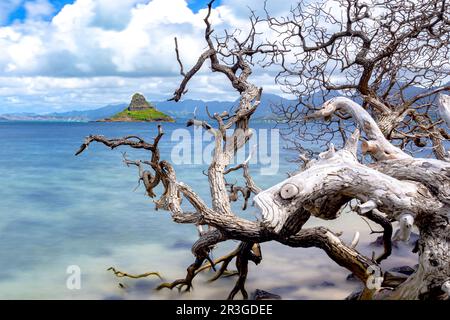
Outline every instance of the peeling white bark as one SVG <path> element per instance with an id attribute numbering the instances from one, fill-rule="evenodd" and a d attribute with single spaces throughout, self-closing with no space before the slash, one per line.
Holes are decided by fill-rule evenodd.
<path id="1" fill-rule="evenodd" d="M 440 94 L 439 98 L 438 99 L 438 110 L 441 117 L 444 121 L 449 129 L 450 129 L 450 95 Z"/>
<path id="2" fill-rule="evenodd" d="M 359 231 L 356 231 L 352 240 L 351 245 L 350 243 L 350 248 L 354 249 L 358 245 L 360 237 L 360 235 Z"/>
<path id="3" fill-rule="evenodd" d="M 359 210 L 361 214 L 364 214 L 377 208 L 375 201 L 371 200 L 368 201 L 359 205 L 358 206 Z"/>
<path id="4" fill-rule="evenodd" d="M 442 284 L 441 288 L 443 292 L 444 291 L 449 297 L 450 295 L 450 280 L 446 281 Z"/>
<path id="5" fill-rule="evenodd" d="M 399 220 L 399 228 L 396 232 L 393 238 L 393 240 L 405 241 L 405 242 L 409 241 L 413 226 L 414 222 L 414 217 L 410 214 L 404 214 L 399 217 L 398 222 Z"/>
<path id="6" fill-rule="evenodd" d="M 439 209 L 439 202 L 436 203 L 434 198 L 416 183 L 407 181 L 401 181 L 358 163 L 351 153 L 344 149 L 337 152 L 333 157 L 316 161 L 311 167 L 258 194 L 255 198 L 255 202 L 262 210 L 263 221 L 267 227 L 279 233 L 290 216 L 296 214 L 300 206 L 319 218 L 334 219 L 338 216 L 340 207 L 350 199 L 355 198 L 364 203 L 360 207 L 362 213 L 378 208 L 381 212 L 386 212 L 391 219 L 398 219 L 407 212 L 413 216 L 422 211 L 430 211 Z M 285 198 L 286 188 L 293 190 L 295 185 L 297 192 L 289 191 L 294 197 Z"/>

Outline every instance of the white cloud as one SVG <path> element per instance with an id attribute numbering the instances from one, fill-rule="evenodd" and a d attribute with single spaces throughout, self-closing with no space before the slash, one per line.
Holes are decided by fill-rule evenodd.
<path id="1" fill-rule="evenodd" d="M 120 1 L 102 0 L 98 0 L 94 2 L 96 14 L 92 22 L 92 26 L 97 26 L 104 29 L 121 30 L 127 26 L 130 21 L 131 17 L 132 10 L 129 9 L 139 4 L 144 4 L 149 2 L 145 0 L 124 0 Z"/>
<path id="2" fill-rule="evenodd" d="M 43 113 L 58 110 L 80 110 L 103 106 L 114 103 L 128 102 L 134 92 L 141 92 L 152 101 L 160 101 L 170 98 L 181 77 L 127 77 L 109 76 L 107 77 L 89 77 L 83 78 L 77 77 L 65 78 L 43 77 L 0 77 L 0 113 L 30 112 Z M 188 86 L 189 91 L 186 99 L 234 101 L 238 96 L 224 76 L 225 75 L 217 74 L 201 74 L 194 77 Z M 253 76 L 253 81 L 264 87 L 265 92 L 279 93 L 278 86 L 274 84 L 273 76 L 265 73 L 261 73 Z"/>
<path id="3" fill-rule="evenodd" d="M 38 19 L 47 17 L 53 14 L 55 10 L 55 9 L 52 5 L 48 0 L 36 0 L 32 1 L 27 1 L 24 5 L 25 10 L 27 19 Z"/>
<path id="4" fill-rule="evenodd" d="M 72 5 L 67 5 L 49 22 L 27 19 L 24 23 L 0 28 L 0 44 L 7 54 L 0 57 L 0 73 L 9 76 L 54 76 L 58 77 L 75 76 L 112 76 L 116 75 L 131 76 L 174 75 L 177 69 L 174 59 L 174 47 L 173 38 L 178 35 L 181 45 L 188 49 L 182 51 L 187 64 L 193 63 L 204 46 L 202 37 L 204 12 L 194 13 L 189 9 L 185 0 L 153 0 L 146 4 L 136 0 L 77 0 Z M 34 17 L 43 15 L 46 0 L 25 3 L 27 9 L 35 8 Z"/>
<path id="5" fill-rule="evenodd" d="M 203 19 L 206 14 L 206 8 L 195 13 L 190 10 L 185 0 L 77 0 L 72 4 L 64 6 L 49 22 L 40 19 L 51 14 L 53 8 L 47 0 L 34 0 L 26 2 L 27 19 L 23 22 L 0 28 L 0 46 L 3 50 L 0 56 L 0 113 L 10 108 L 18 110 L 24 108 L 45 109 L 62 107 L 66 109 L 99 106 L 118 101 L 126 101 L 133 92 L 142 91 L 154 100 L 169 98 L 180 80 L 179 71 L 175 58 L 173 37 L 178 37 L 182 58 L 186 68 L 194 64 L 200 54 L 205 48 Z M 219 33 L 225 29 L 246 28 L 248 20 L 247 4 L 252 7 L 259 2 L 255 0 L 224 0 L 222 5 L 214 10 L 211 18 L 215 29 Z M 190 85 L 188 98 L 197 98 L 223 100 L 236 98 L 229 84 L 217 75 L 211 76 L 206 66 Z M 254 76 L 274 92 L 273 78 L 256 71 Z M 279 1 L 272 0 L 276 6 L 280 10 Z"/>

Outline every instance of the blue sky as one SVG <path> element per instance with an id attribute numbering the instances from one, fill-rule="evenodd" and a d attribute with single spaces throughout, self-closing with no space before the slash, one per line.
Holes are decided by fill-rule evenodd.
<path id="1" fill-rule="evenodd" d="M 23 0 L 19 0 L 14 4 L 12 0 L 11 10 L 8 14 L 6 18 L 2 23 L 4 25 L 8 25 L 16 21 L 23 21 L 26 19 L 27 13 L 25 6 L 24 6 L 27 1 Z M 50 0 L 48 1 L 54 9 L 54 13 L 51 15 L 44 18 L 49 20 L 49 19 L 62 9 L 66 4 L 73 4 L 75 0 Z M 206 6 L 209 0 L 189 0 L 188 3 L 189 8 L 191 8 L 193 12 L 197 12 Z M 215 0 L 214 7 L 220 5 L 221 0 Z M 0 0 L 7 2 L 11 0 Z"/>
<path id="2" fill-rule="evenodd" d="M 175 0 L 0 0 L 0 104 L 0 113 L 36 112 L 40 113 L 100 107 L 108 104 L 128 101 L 134 92 L 142 92 L 152 101 L 168 99 L 181 80 L 175 56 L 173 38 L 178 36 L 182 59 L 186 68 L 194 64 L 204 49 L 204 24 L 205 8 L 208 1 Z M 261 11 L 263 0 L 217 0 L 211 19 L 217 33 L 237 28 L 245 31 L 248 26 L 249 7 Z M 188 98 L 208 100 L 234 100 L 237 96 L 228 83 L 219 75 L 210 73 L 206 67 L 190 84 Z M 262 85 L 267 92 L 280 93 L 279 89 L 274 83 L 273 74 L 262 70 L 255 70 L 253 77 L 255 83 Z M 290 1 L 268 0 L 269 7 L 274 13 L 283 12 L 290 7 Z"/>
<path id="3" fill-rule="evenodd" d="M 12 23 L 17 20 L 19 21 L 23 21 L 26 17 L 26 10 L 24 4 L 25 6 L 26 1 L 21 1 L 17 3 L 17 5 L 12 10 L 9 14 L 6 20 L 3 25 L 7 25 Z M 53 6 L 54 10 L 54 13 L 59 12 L 64 5 L 73 3 L 73 1 L 59 0 L 52 0 L 48 2 Z M 48 18 L 50 17 L 45 17 Z"/>

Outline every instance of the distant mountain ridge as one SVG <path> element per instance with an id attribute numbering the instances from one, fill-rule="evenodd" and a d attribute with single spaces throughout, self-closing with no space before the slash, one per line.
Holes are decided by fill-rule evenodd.
<path id="1" fill-rule="evenodd" d="M 196 109 L 196 117 L 202 119 L 208 119 L 207 109 L 211 115 L 215 113 L 215 112 L 220 113 L 224 111 L 230 111 L 238 105 L 239 99 L 232 101 L 207 101 L 186 99 L 178 102 L 168 101 L 162 101 L 155 103 L 156 107 L 160 110 L 175 117 L 181 118 L 192 117 Z M 255 119 L 270 119 L 274 118 L 271 106 L 277 104 L 291 104 L 296 102 L 293 100 L 286 99 L 277 95 L 267 93 L 262 95 L 260 104 L 253 117 Z"/>
<path id="2" fill-rule="evenodd" d="M 122 103 L 118 104 L 111 104 L 97 109 L 78 111 L 71 111 L 58 113 L 54 113 L 48 114 L 49 116 L 62 117 L 77 117 L 84 118 L 91 121 L 100 119 L 108 117 L 123 110 L 127 105 L 126 103 Z"/>
<path id="3" fill-rule="evenodd" d="M 80 121 L 78 122 L 96 121 L 111 117 L 125 109 L 128 105 L 126 102 L 119 104 L 114 104 L 91 110 L 78 110 L 63 112 L 55 112 L 47 114 L 22 113 L 8 114 L 0 115 L 0 120 L 7 121 Z M 171 101 L 159 101 L 153 103 L 158 110 L 177 119 L 184 119 L 193 116 L 196 109 L 196 117 L 200 119 L 208 119 L 206 107 L 211 114 L 218 112 L 228 111 L 237 106 L 239 100 L 233 101 L 208 101 L 188 99 L 177 102 Z M 271 108 L 271 104 L 288 103 L 292 103 L 294 100 L 289 100 L 273 94 L 263 94 L 261 98 L 261 103 L 254 115 L 254 119 L 273 119 L 273 114 Z"/>
<path id="4" fill-rule="evenodd" d="M 25 113 L 0 115 L 0 121 L 12 121 L 16 120 L 21 121 L 96 121 L 110 117 L 120 112 L 127 107 L 127 103 L 113 104 L 91 110 L 61 112 L 59 113 L 39 114 Z M 160 101 L 151 103 L 160 111 L 176 119 L 185 119 L 194 115 L 194 110 L 196 110 L 196 117 L 200 119 L 208 119 L 206 108 L 208 107 L 209 113 L 228 111 L 237 106 L 239 100 L 231 101 L 209 101 L 186 99 L 178 102 L 170 101 Z M 260 105 L 257 109 L 253 117 L 254 120 L 272 120 L 276 118 L 272 106 L 281 104 L 295 106 L 299 100 L 290 100 L 274 94 L 267 93 L 263 93 Z M 309 101 L 314 105 L 320 106 L 325 99 L 329 99 L 339 95 L 339 92 L 332 91 L 324 98 L 320 92 L 315 93 Z M 414 96 L 432 88 L 427 89 L 411 86 L 404 93 L 406 98 Z M 355 101 L 360 103 L 359 99 Z"/>

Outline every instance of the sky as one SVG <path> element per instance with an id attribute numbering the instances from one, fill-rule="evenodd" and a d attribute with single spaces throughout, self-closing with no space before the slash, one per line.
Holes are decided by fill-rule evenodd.
<path id="1" fill-rule="evenodd" d="M 181 79 L 175 55 L 173 37 L 178 37 L 181 56 L 186 69 L 193 65 L 205 47 L 203 36 L 206 1 L 200 0 L 0 0 L 0 114 L 25 112 L 40 113 L 90 109 L 110 104 L 127 102 L 134 92 L 142 92 L 151 102 L 170 98 Z M 246 30 L 248 23 L 249 7 L 262 14 L 262 0 L 217 0 L 211 19 L 217 33 L 236 28 Z M 235 100 L 237 96 L 223 75 L 210 73 L 205 67 L 191 83 L 185 99 L 220 100 Z M 251 80 L 268 92 L 282 94 L 279 88 L 274 82 L 274 74 L 269 70 L 256 69 Z M 277 0 L 268 0 L 269 10 L 274 14 L 281 14 L 289 9 L 291 1 Z"/>

